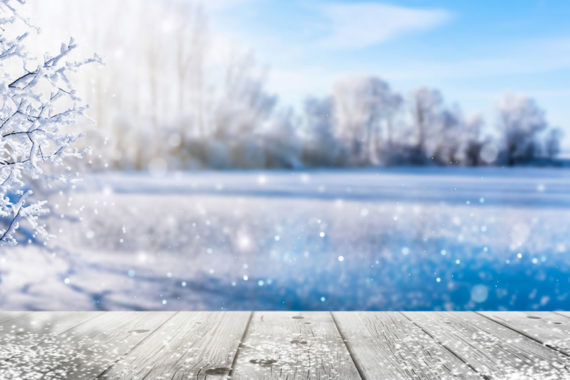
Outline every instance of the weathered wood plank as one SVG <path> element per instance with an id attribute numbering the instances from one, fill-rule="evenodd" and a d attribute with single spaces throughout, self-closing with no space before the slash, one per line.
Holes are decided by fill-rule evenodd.
<path id="1" fill-rule="evenodd" d="M 30 332 L 39 333 L 46 331 L 52 334 L 60 334 L 78 325 L 96 317 L 102 314 L 101 312 L 55 312 L 39 311 L 37 312 L 4 312 L 0 314 L 0 339 L 11 338 L 4 335 L 16 332 Z"/>
<path id="2" fill-rule="evenodd" d="M 481 314 L 497 322 L 540 342 L 542 344 L 560 351 L 570 356 L 570 319 L 555 313 L 545 312 L 482 312 Z"/>
<path id="3" fill-rule="evenodd" d="M 74 312 L 34 312 L 32 313 L 8 313 L 15 318 L 8 318 L 0 323 L 0 372 L 2 378 L 27 379 L 39 378 L 59 367 L 61 362 L 77 354 L 76 347 L 71 344 L 67 332 L 80 325 L 99 316 L 99 313 Z"/>
<path id="4" fill-rule="evenodd" d="M 477 373 L 400 313 L 396 312 L 334 312 L 334 317 L 355 361 L 367 379 L 447 379 L 451 378 L 466 379 L 480 379 Z"/>
<path id="5" fill-rule="evenodd" d="M 304 313 L 256 312 L 248 329 L 249 313 L 93 312 L 1 312 L 0 317 L 0 378 L 66 378 L 81 379 L 104 378 L 224 378 L 230 375 L 234 379 L 265 378 L 329 378 L 350 379 L 359 377 L 401 379 L 472 378 L 481 375 L 491 378 L 526 378 L 557 379 L 570 378 L 570 313 L 485 312 L 481 313 Z M 238 346 L 245 333 L 244 342 L 238 351 Z"/>
<path id="6" fill-rule="evenodd" d="M 23 312 L 0 312 L 0 324 L 4 323 L 5 322 L 16 318 L 25 313 Z"/>
<path id="7" fill-rule="evenodd" d="M 143 344 L 139 345 L 99 377 L 106 379 L 160 378 L 177 379 L 194 379 L 222 377 L 226 377 L 230 370 L 241 339 L 247 326 L 251 312 L 179 312 L 172 318 L 153 333 Z"/>
<path id="8" fill-rule="evenodd" d="M 568 357 L 556 351 L 546 347 L 514 331 L 484 317 L 470 312 L 406 312 L 404 314 L 433 337 L 480 373 L 490 378 L 503 378 L 558 379 L 567 378 L 570 370 L 570 362 Z"/>
<path id="9" fill-rule="evenodd" d="M 15 320 L 9 321 L 10 329 L 1 335 L 2 344 L 0 352 L 7 351 L 12 356 L 0 362 L 0 369 L 4 370 L 14 378 L 34 378 L 40 376 L 44 378 L 59 378 L 90 379 L 94 378 L 131 349 L 174 313 L 157 312 L 149 313 L 127 312 L 99 313 L 73 312 L 38 312 L 27 313 Z"/>
<path id="10" fill-rule="evenodd" d="M 93 379 L 102 373 L 149 336 L 164 323 L 176 314 L 172 312 L 125 312 L 104 313 L 98 317 L 77 326 L 67 332 L 69 345 L 76 347 L 77 354 L 61 362 L 57 370 L 66 374 L 66 377 L 79 380 L 84 379 Z"/>
<path id="11" fill-rule="evenodd" d="M 240 348 L 232 375 L 233 379 L 319 379 L 356 379 L 361 378 L 337 329 L 331 314 L 327 312 L 255 312 L 244 341 Z"/>

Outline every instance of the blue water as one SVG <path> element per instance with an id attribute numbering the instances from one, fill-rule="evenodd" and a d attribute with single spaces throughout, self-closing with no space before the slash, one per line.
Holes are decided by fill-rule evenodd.
<path id="1" fill-rule="evenodd" d="M 45 308 L 50 298 L 58 298 L 57 308 L 71 309 L 284 310 L 570 310 L 570 173 L 564 170 L 508 169 L 449 170 L 419 170 L 336 172 L 201 172 L 161 177 L 119 174 L 94 176 L 74 198 L 70 211 L 84 206 L 83 219 L 60 220 L 52 226 L 66 232 L 57 242 L 68 253 L 65 270 L 59 270 L 57 281 L 70 280 L 63 291 L 41 294 L 41 286 L 27 286 L 26 304 L 10 303 L 10 292 L 22 290 L 4 290 L 6 305 L 23 308 Z"/>

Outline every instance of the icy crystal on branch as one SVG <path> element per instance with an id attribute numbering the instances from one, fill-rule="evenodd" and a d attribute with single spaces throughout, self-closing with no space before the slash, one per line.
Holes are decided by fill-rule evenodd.
<path id="1" fill-rule="evenodd" d="M 36 54 L 29 46 L 29 40 L 39 32 L 22 14 L 24 0 L 0 0 L 0 245 L 15 244 L 20 240 L 40 242 L 49 236 L 38 217 L 49 212 L 46 203 L 34 189 L 46 189 L 56 180 L 66 180 L 66 176 L 57 168 L 66 169 L 66 158 L 81 156 L 71 145 L 80 135 L 73 127 L 75 120 L 87 108 L 77 96 L 68 75 L 81 66 L 99 59 L 97 57 L 79 62 L 72 61 L 69 56 L 76 46 L 72 39 L 62 44 L 60 50 L 54 54 Z"/>

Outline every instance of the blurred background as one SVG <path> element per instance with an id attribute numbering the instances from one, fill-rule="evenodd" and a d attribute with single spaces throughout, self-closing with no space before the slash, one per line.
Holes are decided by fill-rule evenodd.
<path id="1" fill-rule="evenodd" d="M 71 78 L 90 107 L 78 126 L 85 135 L 78 143 L 86 153 L 76 164 L 83 179 L 68 188 L 44 189 L 52 212 L 45 222 L 54 237 L 45 243 L 29 243 L 0 251 L 0 306 L 4 309 L 108 309 L 481 310 L 568 310 L 570 306 L 570 202 L 569 141 L 570 28 L 566 20 L 570 4 L 546 0 L 461 2 L 438 0 L 360 1 L 176 0 L 28 0 L 30 20 L 41 28 L 36 47 L 41 51 L 58 51 L 60 43 L 73 35 L 78 43 L 77 58 L 100 54 L 104 63 L 83 68 Z"/>
<path id="2" fill-rule="evenodd" d="M 85 143 L 95 148 L 90 167 L 162 171 L 196 169 L 336 167 L 414 165 L 470 166 L 532 164 L 558 165 L 570 149 L 565 133 L 570 115 L 567 106 L 570 59 L 568 29 L 562 16 L 568 8 L 561 2 L 528 1 L 498 5 L 488 1 L 470 5 L 437 0 L 392 2 L 294 1 L 279 3 L 263 0 L 216 0 L 203 3 L 191 0 L 97 1 L 54 0 L 49 2 L 32 1 L 32 19 L 42 27 L 42 46 L 54 46 L 74 35 L 83 55 L 100 54 L 106 64 L 79 73 L 77 81 L 81 93 L 90 106 L 91 128 Z"/>

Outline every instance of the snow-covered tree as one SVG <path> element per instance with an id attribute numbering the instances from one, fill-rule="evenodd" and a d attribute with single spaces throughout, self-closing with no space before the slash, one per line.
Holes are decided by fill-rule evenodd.
<path id="1" fill-rule="evenodd" d="M 299 122 L 293 108 L 284 108 L 277 111 L 261 134 L 265 155 L 265 167 L 293 168 L 297 168 L 301 166 L 301 142 L 298 135 L 298 128 Z"/>
<path id="2" fill-rule="evenodd" d="M 479 115 L 477 115 L 467 120 L 464 127 L 465 133 L 464 149 L 463 153 L 462 162 L 468 166 L 478 166 L 484 164 L 488 164 L 485 159 L 484 155 L 482 154 L 487 146 L 491 144 L 491 140 L 490 137 L 482 137 L 483 118 Z"/>
<path id="3" fill-rule="evenodd" d="M 225 80 L 220 98 L 217 102 L 213 116 L 214 122 L 212 126 L 214 135 L 220 138 L 231 138 L 250 134 L 262 125 L 271 116 L 277 101 L 277 97 L 267 92 L 265 88 L 265 70 L 259 70 L 251 53 L 241 57 L 227 67 Z"/>
<path id="4" fill-rule="evenodd" d="M 303 160 L 307 166 L 332 166 L 336 164 L 340 154 L 337 140 L 334 135 L 335 121 L 336 118 L 335 113 L 334 101 L 332 97 L 328 96 L 323 98 L 311 97 L 305 100 L 304 105 L 304 125 L 303 138 L 304 142 L 303 151 Z"/>
<path id="5" fill-rule="evenodd" d="M 440 126 L 441 110 L 443 103 L 443 98 L 440 92 L 437 90 L 425 87 L 422 87 L 414 91 L 410 99 L 410 109 L 415 138 L 415 152 L 417 156 L 414 160 L 423 160 L 430 157 L 433 152 L 427 144 L 433 145 L 433 140 L 437 133 Z"/>
<path id="6" fill-rule="evenodd" d="M 388 83 L 376 77 L 363 77 L 359 78 L 353 78 L 337 83 L 334 93 L 336 116 L 336 134 L 347 147 L 349 157 L 356 164 L 380 164 L 382 151 L 387 141 L 392 141 L 392 124 L 394 115 L 398 110 L 402 102 L 401 96 L 392 91 Z"/>
<path id="7" fill-rule="evenodd" d="M 460 159 L 461 153 L 463 133 L 463 118 L 461 112 L 458 107 L 450 109 L 442 109 L 440 113 L 430 129 L 431 135 L 427 144 L 427 155 L 439 164 L 452 165 L 457 164 Z"/>
<path id="8" fill-rule="evenodd" d="M 525 96 L 512 94 L 507 94 L 499 105 L 498 109 L 499 113 L 498 127 L 502 138 L 501 145 L 500 160 L 506 165 L 511 166 L 520 163 L 529 162 L 540 154 L 540 144 L 538 140 L 539 133 L 546 129 L 548 125 L 544 112 L 533 99 Z"/>
<path id="9" fill-rule="evenodd" d="M 546 138 L 545 145 L 545 152 L 548 158 L 552 160 L 560 153 L 560 141 L 564 134 L 561 128 L 556 127 L 549 130 Z"/>
<path id="10" fill-rule="evenodd" d="M 63 44 L 58 52 L 52 55 L 39 55 L 27 48 L 27 42 L 38 31 L 22 15 L 23 0 L 0 0 L 0 245 L 15 244 L 20 240 L 29 241 L 41 241 L 49 236 L 39 217 L 48 211 L 46 203 L 34 189 L 48 188 L 54 180 L 65 180 L 67 176 L 56 168 L 66 169 L 65 159 L 80 154 L 69 146 L 79 135 L 71 128 L 76 118 L 86 107 L 78 97 L 69 79 L 69 73 L 93 59 L 73 63 L 68 57 L 76 46 L 73 40 Z"/>

